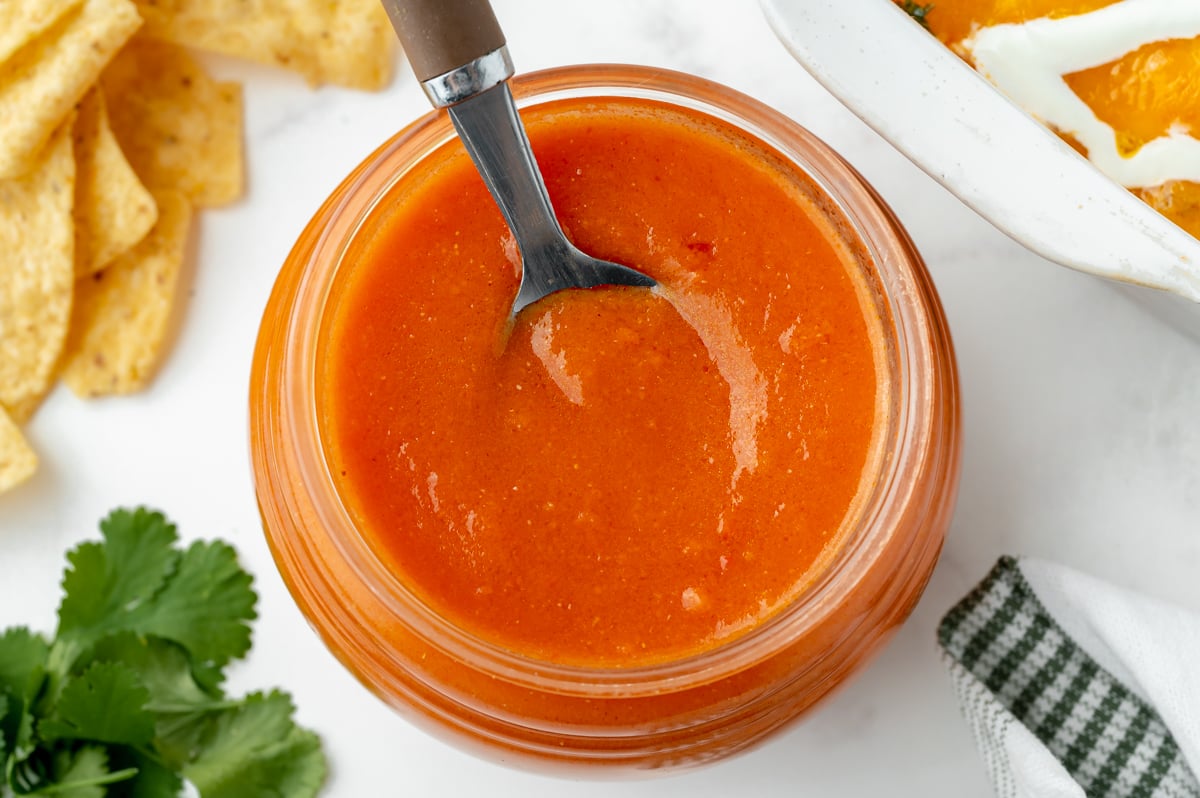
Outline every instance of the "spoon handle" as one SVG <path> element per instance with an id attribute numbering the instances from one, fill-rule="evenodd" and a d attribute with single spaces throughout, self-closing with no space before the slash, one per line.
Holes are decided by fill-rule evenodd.
<path id="1" fill-rule="evenodd" d="M 506 40 L 488 0 L 381 0 L 416 76 L 435 106 L 441 107 L 467 98 L 511 76 L 513 70 L 505 48 Z"/>

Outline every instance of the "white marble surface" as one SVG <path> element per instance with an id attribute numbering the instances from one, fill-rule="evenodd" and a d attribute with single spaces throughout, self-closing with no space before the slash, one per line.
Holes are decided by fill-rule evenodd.
<path id="1" fill-rule="evenodd" d="M 986 795 L 986 778 L 933 647 L 936 621 L 1004 552 L 1047 557 L 1200 611 L 1200 343 L 1165 326 L 1107 284 L 1042 262 L 999 234 L 886 145 L 809 78 L 786 54 L 749 0 L 559 0 L 553 3 L 495 0 L 519 70 L 531 70 L 565 63 L 632 62 L 687 71 L 730 85 L 784 111 L 828 141 L 865 174 L 899 213 L 927 259 L 945 304 L 957 346 L 962 380 L 965 437 L 962 488 L 952 532 L 932 583 L 913 616 L 875 663 L 807 718 L 749 754 L 695 773 L 621 786 L 626 796 L 717 795 Z M 329 89 L 313 92 L 292 76 L 229 61 L 211 61 L 220 75 L 246 80 L 249 191 L 244 201 L 200 219 L 171 356 L 151 389 L 139 396 L 85 404 L 59 389 L 28 430 L 44 461 L 33 482 L 0 500 L 0 627 L 20 622 L 51 630 L 64 549 L 96 531 L 96 520 L 115 504 L 148 503 L 165 509 L 188 537 L 221 536 L 237 544 L 261 594 L 254 651 L 231 675 L 235 691 L 280 684 L 295 694 L 301 721 L 322 733 L 333 768 L 326 795 L 342 798 L 384 795 L 598 796 L 612 794 L 612 785 L 542 778 L 469 758 L 409 727 L 351 679 L 312 635 L 278 579 L 261 535 L 249 475 L 246 426 L 247 377 L 258 318 L 279 265 L 309 215 L 346 172 L 389 134 L 427 109 L 406 68 L 387 93 L 368 95 Z M 861 69 L 905 69 L 868 53 Z"/>

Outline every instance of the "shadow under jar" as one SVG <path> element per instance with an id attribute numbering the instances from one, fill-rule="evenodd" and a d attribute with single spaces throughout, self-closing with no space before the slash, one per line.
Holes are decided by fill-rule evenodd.
<path id="1" fill-rule="evenodd" d="M 695 766 L 741 751 L 802 714 L 872 656 L 913 608 L 934 567 L 954 503 L 959 467 L 957 376 L 946 322 L 923 262 L 890 210 L 857 173 L 814 136 L 769 108 L 717 84 L 662 70 L 623 66 L 559 68 L 518 78 L 512 84 L 564 229 L 586 252 L 646 269 L 661 285 L 655 289 L 597 289 L 553 295 L 508 319 L 520 258 L 443 113 L 427 115 L 395 136 L 349 175 L 310 222 L 284 265 L 265 312 L 253 364 L 250 399 L 253 470 L 267 539 L 292 596 L 334 654 L 369 688 L 416 723 L 480 755 L 543 770 L 606 772 Z"/>

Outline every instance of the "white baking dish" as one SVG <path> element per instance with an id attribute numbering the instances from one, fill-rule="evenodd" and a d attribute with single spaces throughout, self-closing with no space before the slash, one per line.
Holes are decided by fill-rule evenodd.
<path id="1" fill-rule="evenodd" d="M 1047 259 L 1092 274 L 1157 290 L 1134 292 L 1157 313 L 1200 335 L 1200 243 L 1093 167 L 1053 133 L 1018 108 L 890 0 L 760 0 L 767 19 L 788 50 L 826 88 L 905 155 L 1002 231 Z"/>

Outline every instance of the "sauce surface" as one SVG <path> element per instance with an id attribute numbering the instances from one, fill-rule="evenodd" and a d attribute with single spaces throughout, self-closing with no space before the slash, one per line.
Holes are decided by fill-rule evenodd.
<path id="1" fill-rule="evenodd" d="M 370 543 L 401 581 L 438 613 L 475 635 L 526 656 L 581 666 L 637 666 L 703 651 L 762 622 L 805 587 L 839 545 L 844 520 L 858 497 L 887 393 L 881 322 L 860 262 L 838 236 L 806 179 L 763 145 L 715 119 L 641 100 L 562 100 L 522 111 L 554 207 L 569 237 L 588 254 L 638 266 L 661 282 L 657 290 L 610 288 L 555 293 L 507 321 L 519 280 L 519 254 L 503 220 L 456 140 L 399 180 L 356 238 L 334 283 L 317 367 L 318 413 L 328 463 L 345 505 Z"/>

